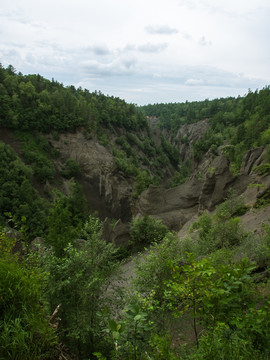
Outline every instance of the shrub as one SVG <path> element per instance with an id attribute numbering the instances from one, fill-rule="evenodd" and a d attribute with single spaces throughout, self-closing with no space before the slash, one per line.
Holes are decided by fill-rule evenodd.
<path id="1" fill-rule="evenodd" d="M 157 220 L 148 216 L 144 216 L 144 217 L 137 220 L 133 220 L 131 224 L 130 232 L 131 238 L 135 244 L 142 244 L 146 245 L 154 242 L 158 242 L 162 240 L 168 232 L 168 228 L 159 220 Z"/>
<path id="2" fill-rule="evenodd" d="M 258 166 L 254 167 L 253 171 L 257 174 L 261 176 L 265 176 L 269 174 L 270 174 L 270 164 L 268 163 L 264 163 Z"/>
<path id="3" fill-rule="evenodd" d="M 56 338 L 54 332 L 50 327 L 42 304 L 42 290 L 45 279 L 44 275 L 40 269 L 36 267 L 27 265 L 24 261 L 20 263 L 16 256 L 9 253 L 9 245 L 10 239 L 6 238 L 2 231 L 0 238 L 1 243 L 0 266 L 0 359 L 16 359 L 20 360 L 37 359 L 45 359 L 49 358 L 54 346 Z"/>
<path id="4" fill-rule="evenodd" d="M 226 201 L 225 201 L 221 204 L 217 206 L 216 210 L 215 215 L 216 218 L 222 220 L 226 220 L 234 216 L 240 216 L 244 214 L 247 210 L 247 208 L 245 205 L 245 201 L 244 197 L 240 196 L 238 198 L 234 192 L 230 192 Z"/>
<path id="5" fill-rule="evenodd" d="M 115 259 L 115 249 L 112 244 L 108 244 L 101 239 L 102 225 L 97 218 L 90 216 L 84 225 L 79 235 L 81 239 L 78 247 L 69 243 L 63 251 L 61 257 L 56 256 L 52 253 L 47 254 L 45 266 L 50 275 L 47 289 L 48 297 L 52 310 L 60 303 L 62 304 L 59 313 L 62 320 L 60 324 L 61 334 L 62 338 L 72 351 L 78 355 L 80 359 L 90 358 L 93 351 L 99 351 L 98 347 L 103 340 L 101 334 L 102 324 L 102 318 L 98 315 L 104 308 L 116 310 L 117 298 L 116 293 L 120 298 L 120 293 L 116 284 L 108 290 L 112 280 L 112 276 L 115 275 L 118 265 Z"/>
<path id="6" fill-rule="evenodd" d="M 182 252 L 181 243 L 177 237 L 169 233 L 167 234 L 162 242 L 151 245 L 149 251 L 142 257 L 142 261 L 138 261 L 136 267 L 136 275 L 134 282 L 135 289 L 141 293 L 149 295 L 151 292 L 153 295 L 153 299 L 160 303 L 162 302 L 164 290 L 166 289 L 165 282 L 171 278 L 172 272 L 171 268 L 181 260 Z"/>
<path id="7" fill-rule="evenodd" d="M 68 179 L 72 178 L 73 177 L 77 177 L 81 172 L 81 167 L 79 163 L 74 159 L 71 158 L 67 160 L 64 167 L 61 172 L 62 176 L 63 176 Z"/>
<path id="8" fill-rule="evenodd" d="M 246 207 L 244 205 L 244 199 L 240 197 L 236 197 L 232 196 L 226 201 L 217 207 L 216 212 L 213 216 L 206 212 L 201 215 L 197 221 L 193 223 L 190 229 L 191 231 L 198 230 L 198 241 L 200 254 L 205 255 L 223 248 L 231 249 L 241 243 L 243 239 L 247 237 L 247 233 L 243 229 L 241 225 L 241 221 L 239 217 L 232 217 L 238 214 L 242 214 L 246 211 Z"/>

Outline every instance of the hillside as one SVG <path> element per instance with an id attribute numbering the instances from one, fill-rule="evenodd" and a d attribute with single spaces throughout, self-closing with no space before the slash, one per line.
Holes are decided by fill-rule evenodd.
<path id="1" fill-rule="evenodd" d="M 0 230 L 0 309 L 0 345 L 0 358 L 28 360 L 32 355 L 44 359 L 161 359 L 180 360 L 221 359 L 236 360 L 246 357 L 262 360 L 270 355 L 269 285 L 270 233 L 269 219 L 270 189 L 270 86 L 241 97 L 169 104 L 156 104 L 139 107 L 117 98 L 71 86 L 66 87 L 54 80 L 50 81 L 39 75 L 23 75 L 10 66 L 6 68 L 0 66 Z M 127 259 L 142 251 L 137 264 Z M 131 274 L 135 281 L 127 281 Z"/>
<path id="2" fill-rule="evenodd" d="M 1 87 L 0 91 L 1 117 L 1 127 L 0 140 L 11 147 L 30 171 L 33 185 L 46 200 L 54 197 L 53 193 L 56 188 L 67 196 L 71 190 L 71 184 L 75 182 L 79 184 L 92 211 L 97 211 L 102 219 L 109 218 L 129 222 L 136 213 L 134 201 L 149 185 L 173 187 L 183 183 L 189 178 L 202 177 L 196 186 L 197 191 L 203 183 L 203 178 L 209 176 L 209 168 L 214 176 L 212 161 L 221 162 L 214 158 L 223 154 L 228 160 L 217 166 L 227 166 L 234 176 L 240 174 L 243 156 L 251 148 L 266 147 L 263 156 L 256 165 L 263 161 L 267 162 L 267 146 L 269 142 L 269 107 L 270 89 L 266 88 L 241 98 L 228 98 L 209 101 L 180 104 L 160 104 L 144 106 L 138 109 L 117 98 L 107 97 L 100 93 L 90 93 L 86 90 L 64 87 L 56 81 L 49 81 L 38 75 L 23 76 L 10 66 L 6 69 L 1 68 Z M 1 213 L 10 212 L 17 215 L 12 202 L 8 205 L 2 204 Z M 226 196 L 225 192 L 218 197 L 210 207 L 223 200 Z M 19 215 L 30 217 L 27 213 Z M 142 110 L 147 118 L 142 115 Z M 227 185 L 223 184 L 225 190 Z"/>

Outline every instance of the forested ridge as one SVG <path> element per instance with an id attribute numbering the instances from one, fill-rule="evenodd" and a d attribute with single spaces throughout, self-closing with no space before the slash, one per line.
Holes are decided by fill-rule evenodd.
<path id="1" fill-rule="evenodd" d="M 240 222 L 244 215 L 268 211 L 270 199 L 270 86 L 248 93 L 245 97 L 216 99 L 194 102 L 149 105 L 138 107 L 118 98 L 102 94 L 48 80 L 39 75 L 23 75 L 10 66 L 0 69 L 0 359 L 82 359 L 213 360 L 268 359 L 270 355 L 270 289 L 269 274 L 270 252 L 270 226 L 268 220 L 252 231 L 247 231 Z M 237 179 L 235 189 L 226 188 L 226 198 L 211 212 L 200 208 L 196 218 L 187 229 L 185 236 L 180 236 L 156 217 L 136 213 L 136 202 L 149 186 L 166 191 L 191 179 L 212 179 L 216 170 L 209 165 L 205 173 L 200 169 L 206 160 L 226 157 L 233 179 Z M 127 189 L 120 201 L 120 207 L 130 203 L 129 240 L 124 247 L 104 239 L 105 221 L 108 234 L 116 230 L 117 218 L 103 220 L 88 201 L 84 184 L 88 182 L 100 181 L 94 189 L 99 189 L 98 201 L 104 201 L 106 193 L 110 188 L 112 196 L 121 191 L 114 184 L 125 184 Z M 63 155 L 61 146 L 69 147 L 68 139 L 75 139 L 79 133 L 92 152 L 103 149 L 108 159 L 103 176 L 89 178 L 86 168 L 77 158 Z M 135 268 L 135 279 L 127 285 L 121 273 L 122 263 L 146 247 Z M 260 161 L 251 168 L 248 174 L 240 174 L 244 155 L 260 147 Z M 192 125 L 204 121 L 205 129 L 193 142 Z M 253 194 L 253 202 L 245 198 L 242 188 Z M 180 152 L 181 146 L 188 150 L 184 161 Z M 103 190 L 101 181 L 113 184 Z M 247 182 L 241 187 L 242 177 Z M 112 205 L 108 200 L 104 207 Z M 183 136 L 183 126 L 187 131 Z"/>
<path id="2" fill-rule="evenodd" d="M 185 124 L 191 124 L 203 119 L 207 119 L 210 124 L 210 128 L 203 138 L 193 144 L 195 157 L 199 162 L 202 154 L 207 152 L 211 147 L 214 151 L 218 146 L 225 144 L 230 145 L 227 149 L 231 162 L 235 164 L 239 170 L 244 152 L 253 147 L 264 146 L 269 144 L 270 140 L 269 136 L 270 112 L 270 86 L 264 88 L 255 92 L 249 91 L 246 96 L 235 98 L 231 97 L 197 102 L 176 103 L 147 105 L 140 108 L 145 115 L 158 118 L 158 127 L 169 130 L 175 136 L 179 128 Z"/>

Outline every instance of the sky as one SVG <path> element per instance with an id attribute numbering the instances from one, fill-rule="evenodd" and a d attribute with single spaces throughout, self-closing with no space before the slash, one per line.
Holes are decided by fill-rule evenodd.
<path id="1" fill-rule="evenodd" d="M 71 85 L 88 89 L 91 92 L 97 90 L 107 95 L 119 97 L 130 103 L 139 104 L 196 101 L 232 96 L 241 96 L 270 84 L 270 0 L 264 0 L 45 0 L 1 0 L 0 9 L 0 61 L 4 67 L 12 64 L 18 72 L 25 74 L 39 74 L 50 80 L 53 78 L 66 86 Z"/>

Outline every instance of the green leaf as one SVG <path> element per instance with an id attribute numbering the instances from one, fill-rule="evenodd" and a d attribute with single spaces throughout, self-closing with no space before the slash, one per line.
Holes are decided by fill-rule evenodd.
<path id="1" fill-rule="evenodd" d="M 110 330 L 114 332 L 117 331 L 117 323 L 113 320 L 109 320 L 109 321 L 108 325 Z"/>
<path id="2" fill-rule="evenodd" d="M 139 321 L 142 317 L 142 316 L 138 314 L 138 316 L 137 314 L 134 318 L 134 321 Z"/>

